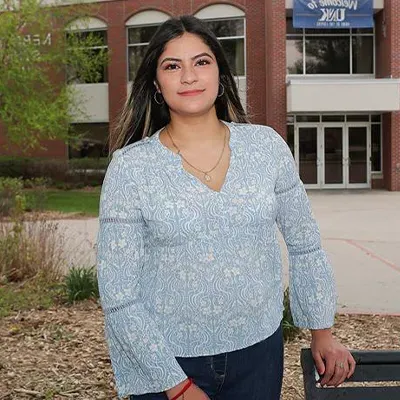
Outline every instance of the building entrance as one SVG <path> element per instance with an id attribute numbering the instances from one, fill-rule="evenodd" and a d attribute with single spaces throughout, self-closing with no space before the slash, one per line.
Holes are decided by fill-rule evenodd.
<path id="1" fill-rule="evenodd" d="M 370 181 L 371 161 L 371 150 L 370 125 L 363 123 L 323 123 L 319 124 L 297 124 L 295 132 L 295 158 L 298 165 L 300 176 L 306 188 L 368 188 L 372 185 Z"/>

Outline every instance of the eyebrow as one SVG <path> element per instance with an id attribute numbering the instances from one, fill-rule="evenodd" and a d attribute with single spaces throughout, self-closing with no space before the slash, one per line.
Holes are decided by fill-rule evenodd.
<path id="1" fill-rule="evenodd" d="M 200 57 L 207 56 L 213 59 L 213 58 L 209 53 L 205 52 L 203 52 L 191 58 L 193 60 L 194 60 Z M 168 57 L 164 59 L 163 60 L 160 64 L 161 66 L 164 62 L 168 61 L 172 61 L 181 62 L 182 60 L 178 58 Z"/>

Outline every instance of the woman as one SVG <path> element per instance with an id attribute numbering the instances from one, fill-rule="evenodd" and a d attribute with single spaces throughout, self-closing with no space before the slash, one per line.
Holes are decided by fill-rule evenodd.
<path id="1" fill-rule="evenodd" d="M 324 375 L 322 384 L 337 386 L 353 373 L 355 363 L 350 353 L 332 338 L 330 329 L 334 322 L 335 294 L 332 270 L 320 245 L 320 237 L 290 151 L 282 138 L 269 127 L 249 124 L 240 102 L 233 77 L 218 41 L 201 21 L 191 16 L 167 20 L 155 34 L 139 69 L 121 119 L 113 156 L 102 187 L 98 244 L 98 276 L 108 344 L 119 396 L 131 395 L 130 400 L 184 399 L 189 400 L 219 399 L 275 400 L 280 398 L 283 369 L 283 350 L 281 324 L 283 292 L 282 288 L 280 250 L 276 235 L 276 222 L 282 232 L 289 250 L 291 303 L 296 325 L 312 330 L 312 349 L 319 372 Z"/>

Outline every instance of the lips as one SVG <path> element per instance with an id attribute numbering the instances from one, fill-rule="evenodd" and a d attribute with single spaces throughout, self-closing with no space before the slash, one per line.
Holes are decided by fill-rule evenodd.
<path id="1" fill-rule="evenodd" d="M 191 91 L 187 91 L 178 93 L 179 95 L 186 96 L 195 96 L 200 94 L 204 92 L 204 90 L 189 90 Z"/>

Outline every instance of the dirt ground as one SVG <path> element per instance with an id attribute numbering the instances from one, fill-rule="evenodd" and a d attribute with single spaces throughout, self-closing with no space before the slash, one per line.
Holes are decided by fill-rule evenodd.
<path id="1" fill-rule="evenodd" d="M 102 310 L 96 301 L 88 301 L 69 307 L 59 307 L 46 310 L 34 310 L 21 312 L 0 320 L 0 400 L 44 399 L 64 400 L 69 398 L 83 400 L 117 399 L 110 363 L 104 338 Z M 335 335 L 347 346 L 352 349 L 400 349 L 400 317 L 390 316 L 356 315 L 339 315 L 334 329 Z M 300 337 L 285 346 L 285 373 L 282 400 L 304 400 L 302 377 L 299 360 L 300 348 L 309 346 L 310 335 L 305 330 Z"/>

